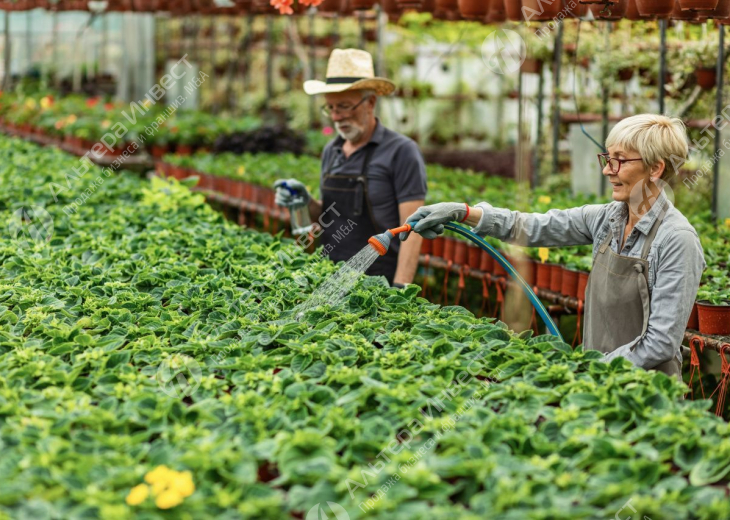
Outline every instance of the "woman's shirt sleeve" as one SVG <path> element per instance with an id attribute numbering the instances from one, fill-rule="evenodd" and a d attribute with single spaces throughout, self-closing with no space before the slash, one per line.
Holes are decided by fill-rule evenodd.
<path id="1" fill-rule="evenodd" d="M 525 213 L 502 208 L 496 208 L 485 201 L 476 205 L 484 211 L 479 223 L 471 230 L 481 236 L 491 236 L 503 241 L 526 247 L 555 247 L 593 244 L 593 239 L 602 217 L 608 209 L 609 205 L 586 205 L 565 210 L 552 209 L 546 213 Z"/>

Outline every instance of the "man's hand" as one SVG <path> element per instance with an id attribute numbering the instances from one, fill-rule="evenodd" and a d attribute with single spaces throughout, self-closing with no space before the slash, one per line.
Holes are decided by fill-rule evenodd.
<path id="1" fill-rule="evenodd" d="M 444 232 L 444 224 L 454 221 L 460 222 L 464 220 L 467 214 L 467 210 L 468 206 L 464 203 L 459 203 L 447 202 L 421 207 L 414 213 L 407 218 L 406 222 L 418 221 L 412 230 L 416 232 L 427 239 L 433 239 Z M 399 234 L 400 241 L 406 241 L 408 233 L 403 232 Z"/>
<path id="2" fill-rule="evenodd" d="M 290 207 L 293 205 L 308 205 L 312 199 L 305 185 L 296 179 L 277 179 L 273 186 L 276 190 L 275 199 L 275 203 L 280 206 L 286 207 Z M 296 191 L 296 194 L 292 194 L 290 190 Z"/>

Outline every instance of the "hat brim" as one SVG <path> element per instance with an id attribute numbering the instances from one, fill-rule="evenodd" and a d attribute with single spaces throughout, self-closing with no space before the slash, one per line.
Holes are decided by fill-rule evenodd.
<path id="1" fill-rule="evenodd" d="M 304 82 L 303 87 L 306 94 L 311 95 L 342 92 L 349 90 L 361 90 L 363 89 L 374 90 L 378 96 L 385 96 L 391 94 L 395 89 L 395 84 L 388 79 L 377 77 L 359 80 L 353 83 L 340 83 L 328 84 L 322 81 L 316 80 L 309 80 Z"/>

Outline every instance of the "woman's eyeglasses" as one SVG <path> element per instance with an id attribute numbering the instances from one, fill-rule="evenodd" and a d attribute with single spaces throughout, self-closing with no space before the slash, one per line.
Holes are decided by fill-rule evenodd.
<path id="1" fill-rule="evenodd" d="M 613 158 L 607 153 L 603 153 L 601 154 L 597 154 L 600 166 L 602 172 L 608 164 L 609 165 L 611 172 L 615 174 L 619 172 L 622 164 L 626 162 L 639 161 L 643 158 L 629 159 L 623 159 Z"/>

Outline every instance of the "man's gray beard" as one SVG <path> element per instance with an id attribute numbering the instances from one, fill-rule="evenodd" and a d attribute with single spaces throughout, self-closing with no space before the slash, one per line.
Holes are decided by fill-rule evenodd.
<path id="1" fill-rule="evenodd" d="M 351 126 L 352 129 L 346 133 L 340 130 L 336 124 L 335 128 L 339 136 L 348 141 L 352 141 L 358 139 L 362 134 L 362 130 L 352 125 Z"/>

